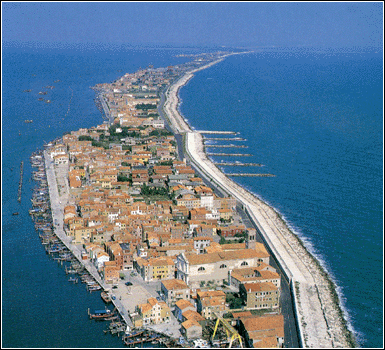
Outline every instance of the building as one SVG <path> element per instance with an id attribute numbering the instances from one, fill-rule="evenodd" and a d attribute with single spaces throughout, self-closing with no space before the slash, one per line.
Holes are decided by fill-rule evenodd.
<path id="1" fill-rule="evenodd" d="M 197 292 L 197 311 L 205 318 L 210 320 L 218 318 L 215 315 L 223 316 L 223 314 L 227 312 L 228 309 L 226 305 L 226 295 L 223 291 L 219 290 L 220 291 L 201 291 Z"/>
<path id="2" fill-rule="evenodd" d="M 233 287 L 239 288 L 240 284 L 247 283 L 251 283 L 270 282 L 274 284 L 279 289 L 281 285 L 281 280 L 280 275 L 276 272 L 274 268 L 269 265 L 263 264 L 256 267 L 253 267 L 241 269 L 236 269 L 232 270 L 229 274 L 229 284 L 235 286 Z"/>
<path id="3" fill-rule="evenodd" d="M 240 317 L 239 324 L 239 334 L 244 337 L 247 347 L 262 348 L 275 348 L 282 347 L 284 342 L 284 320 L 283 315 L 270 315 L 258 316 L 255 315 L 251 316 Z"/>
<path id="4" fill-rule="evenodd" d="M 165 302 L 158 301 L 154 298 L 149 298 L 146 303 L 137 305 L 137 313 L 141 316 L 143 325 L 157 324 L 170 322 L 171 316 L 171 311 Z"/>
<path id="5" fill-rule="evenodd" d="M 183 314 L 187 311 L 196 311 L 196 309 L 190 301 L 184 299 L 180 299 L 175 303 L 175 307 L 174 314 L 178 321 L 181 322 L 183 321 Z"/>
<path id="6" fill-rule="evenodd" d="M 134 260 L 134 267 L 137 271 L 142 277 L 144 281 L 163 280 L 173 279 L 175 274 L 175 265 L 172 259 L 168 257 L 156 258 L 151 258 L 147 260 L 139 257 Z"/>
<path id="7" fill-rule="evenodd" d="M 181 332 L 188 340 L 193 339 L 198 339 L 202 337 L 202 327 L 198 322 L 193 319 L 191 319 L 184 321 L 181 325 Z"/>
<path id="8" fill-rule="evenodd" d="M 168 280 L 163 280 L 161 283 L 161 291 L 165 297 L 165 299 L 166 303 L 170 306 L 174 306 L 177 301 L 182 299 L 187 300 L 191 299 L 190 298 L 190 290 L 186 283 L 184 281 L 176 279 L 172 279 Z"/>
<path id="9" fill-rule="evenodd" d="M 200 286 L 201 281 L 212 281 L 220 283 L 224 280 L 228 280 L 229 272 L 234 269 L 255 266 L 263 262 L 267 264 L 269 263 L 269 255 L 264 254 L 252 249 L 243 249 L 245 250 L 216 252 L 205 254 L 185 254 L 183 253 L 178 255 L 176 264 L 177 272 L 177 278 L 186 282 L 191 288 L 196 288 Z"/>
<path id="10" fill-rule="evenodd" d="M 280 295 L 279 290 L 273 283 L 269 282 L 262 282 L 258 283 L 249 283 L 241 284 L 239 289 L 241 298 L 245 301 L 247 309 L 275 309 L 279 307 L 279 297 Z"/>

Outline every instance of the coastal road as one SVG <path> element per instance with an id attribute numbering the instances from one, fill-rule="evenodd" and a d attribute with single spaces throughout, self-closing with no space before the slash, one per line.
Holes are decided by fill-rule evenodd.
<path id="1" fill-rule="evenodd" d="M 285 337 L 284 348 L 299 348 L 299 341 L 294 313 L 294 309 L 291 295 L 289 282 L 285 277 L 274 256 L 267 246 L 267 248 L 271 256 L 270 263 L 277 271 L 281 277 L 281 290 L 280 303 L 281 311 L 284 317 L 284 331 Z M 191 161 L 188 155 L 184 153 L 183 140 L 183 135 L 177 133 L 173 133 L 176 139 L 179 159 L 183 160 L 185 157 L 188 163 L 201 178 L 208 187 L 212 188 L 215 194 L 221 197 L 228 196 L 228 194 L 224 192 L 216 186 L 213 186 L 212 182 L 208 179 L 206 175 L 201 172 Z M 237 207 L 237 212 L 241 217 L 246 227 L 255 228 L 257 232 L 257 241 L 263 243 L 264 243 L 257 226 L 256 227 L 242 208 L 242 207 L 238 202 Z M 165 122 L 167 130 L 172 131 L 167 119 L 164 115 L 163 109 L 163 105 L 165 101 L 165 91 L 163 91 L 160 96 L 160 101 L 158 110 L 160 115 Z"/>

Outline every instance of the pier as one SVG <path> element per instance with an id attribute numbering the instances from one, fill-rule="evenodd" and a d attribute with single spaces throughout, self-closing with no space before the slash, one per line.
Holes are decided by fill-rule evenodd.
<path id="1" fill-rule="evenodd" d="M 244 154 L 228 153 L 230 154 L 226 153 L 206 153 L 208 157 L 209 156 L 237 156 L 235 157 L 244 156 L 254 156 L 251 154 Z"/>
<path id="2" fill-rule="evenodd" d="M 258 163 L 250 163 L 232 162 L 216 162 L 215 165 L 220 166 L 256 166 L 260 167 L 265 165 L 263 165 Z"/>
<path id="3" fill-rule="evenodd" d="M 17 198 L 18 202 L 21 202 L 22 182 L 23 184 L 23 161 L 21 161 L 20 168 L 20 177 L 18 191 L 18 196 Z"/>
<path id="4" fill-rule="evenodd" d="M 239 177 L 275 177 L 275 175 L 271 174 L 264 174 L 246 173 L 230 173 L 225 175 L 228 175 L 226 176 Z"/>

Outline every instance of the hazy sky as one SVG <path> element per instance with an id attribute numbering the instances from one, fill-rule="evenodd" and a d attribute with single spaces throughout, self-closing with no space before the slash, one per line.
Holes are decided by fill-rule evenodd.
<path id="1" fill-rule="evenodd" d="M 71 43 L 154 44 L 162 45 L 166 44 L 248 46 L 300 46 L 347 47 L 383 47 L 383 2 L 310 2 L 306 3 L 286 2 L 240 2 L 191 2 L 187 3 L 177 2 L 160 3 L 156 2 L 49 2 L 2 2 L 2 42 L 10 41 L 50 43 Z"/>

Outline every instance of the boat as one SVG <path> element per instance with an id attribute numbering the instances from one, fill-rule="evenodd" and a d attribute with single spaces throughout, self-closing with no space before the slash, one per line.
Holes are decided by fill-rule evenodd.
<path id="1" fill-rule="evenodd" d="M 33 90 L 30 89 L 26 89 L 28 90 L 24 90 L 23 92 L 31 92 Z"/>
<path id="2" fill-rule="evenodd" d="M 57 83 L 55 82 L 60 82 L 60 80 L 56 80 L 53 82 Z"/>
<path id="3" fill-rule="evenodd" d="M 41 92 L 40 90 L 39 94 L 42 95 L 46 95 L 48 93 L 46 92 Z"/>
<path id="4" fill-rule="evenodd" d="M 101 297 L 105 303 L 110 303 L 111 301 L 111 299 L 109 295 L 104 290 L 101 294 Z"/>
<path id="5" fill-rule="evenodd" d="M 38 98 L 38 101 L 44 101 L 44 98 Z"/>
<path id="6" fill-rule="evenodd" d="M 47 100 L 44 102 L 48 103 L 51 103 L 51 100 Z"/>
<path id="7" fill-rule="evenodd" d="M 103 320 L 107 318 L 111 318 L 115 313 L 115 309 L 114 311 L 108 310 L 110 309 L 100 310 L 95 310 L 93 314 L 90 313 L 88 308 L 88 312 L 90 319 Z"/>
<path id="8" fill-rule="evenodd" d="M 13 215 L 19 215 L 19 212 L 15 212 L 13 213 L 11 214 Z"/>
<path id="9" fill-rule="evenodd" d="M 34 121 L 32 120 L 26 120 L 23 122 L 28 123 L 32 123 Z"/>

